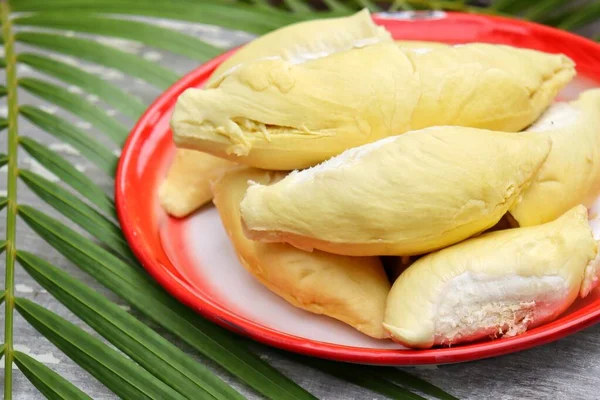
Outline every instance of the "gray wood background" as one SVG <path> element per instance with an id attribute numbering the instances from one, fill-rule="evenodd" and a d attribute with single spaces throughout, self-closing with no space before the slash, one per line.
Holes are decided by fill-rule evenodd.
<path id="1" fill-rule="evenodd" d="M 409 372 L 424 378 L 462 399 L 563 399 L 568 400 L 600 398 L 600 324 L 551 344 L 511 355 L 468 363 L 435 367 L 405 368 Z M 116 398 L 105 387 L 76 365 L 24 321 L 19 315 L 15 313 L 14 339 L 15 347 L 41 361 L 71 381 L 95 399 L 111 399 Z M 321 399 L 378 399 L 383 398 L 361 388 L 325 375 L 296 363 L 280 353 L 257 344 L 256 349 L 265 359 Z M 121 301 L 67 261 L 19 220 L 18 229 L 18 247 L 41 255 L 121 305 Z M 112 192 L 112 182 L 70 148 L 21 119 L 19 133 L 36 138 L 69 159 L 103 186 L 108 193 Z M 139 43 L 115 39 L 89 38 L 159 63 L 182 74 L 198 66 L 194 62 L 143 46 Z M 125 76 L 117 71 L 78 61 L 69 57 L 55 56 L 64 61 L 76 64 L 139 97 L 147 104 L 160 93 L 141 80 Z M 16 294 L 35 301 L 85 329 L 92 332 L 17 266 L 16 271 Z M 250 40 L 250 36 L 240 32 L 225 31 L 212 26 L 194 25 L 169 21 L 155 21 L 155 23 L 201 37 L 220 47 L 226 48 Z M 20 104 L 43 105 L 45 110 L 73 121 L 80 128 L 101 140 L 104 136 L 85 122 L 24 92 L 19 92 Z M 17 369 L 14 374 L 14 399 L 32 400 L 44 398 Z M 19 187 L 19 201 L 42 209 L 57 216 L 20 182 Z M 70 86 L 69 91 L 81 94 L 86 100 L 98 105 L 130 126 L 134 122 L 121 117 L 118 112 L 77 88 Z M 19 156 L 19 165 L 51 178 L 55 179 L 21 149 Z M 259 397 L 242 387 L 217 368 L 213 368 L 249 398 Z M 0 170 L 0 196 L 6 194 L 6 168 Z M 38 76 L 35 72 L 25 66 L 19 66 L 19 76 Z M 4 255 L 0 267 L 0 288 L 4 279 Z M 0 149 L 6 149 L 6 133 L 0 136 Z M 186 351 L 205 362 L 184 344 L 174 340 Z M 7 113 L 5 103 L 0 103 L 0 117 Z M 4 325 L 4 306 L 0 312 L 0 326 Z M 139 317 L 137 312 L 123 305 L 126 310 Z M 0 368 L 0 383 L 5 372 Z M 23 46 L 16 50 L 29 50 Z M 5 210 L 0 215 L 5 218 Z"/>

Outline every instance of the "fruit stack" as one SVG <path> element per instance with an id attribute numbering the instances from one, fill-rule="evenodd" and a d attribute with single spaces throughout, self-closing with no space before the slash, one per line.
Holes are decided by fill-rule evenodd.
<path id="1" fill-rule="evenodd" d="M 305 22 L 280 29 L 249 43 L 218 67 L 204 88 L 189 88 L 179 97 L 170 123 L 178 152 L 158 195 L 167 213 L 182 218 L 213 199 L 242 264 L 265 286 L 295 306 L 340 320 L 373 338 L 391 339 L 410 347 L 425 348 L 514 335 L 554 319 L 596 286 L 600 272 L 597 241 L 590 227 L 588 211 L 600 189 L 600 89 L 585 91 L 573 102 L 555 102 L 556 96 L 576 75 L 575 65 L 567 56 L 505 46 L 480 43 L 449 45 L 438 43 L 396 41 L 364 11 L 349 17 Z M 380 256 L 394 256 L 384 269 Z"/>

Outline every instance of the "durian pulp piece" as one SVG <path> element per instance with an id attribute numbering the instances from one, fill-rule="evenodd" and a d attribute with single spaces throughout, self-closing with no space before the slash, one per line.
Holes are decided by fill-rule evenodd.
<path id="1" fill-rule="evenodd" d="M 338 18 L 320 19 L 297 23 L 283 27 L 258 38 L 248 43 L 226 60 L 214 71 L 208 84 L 210 86 L 241 64 L 256 59 L 277 56 L 292 63 L 300 63 L 307 60 L 326 56 L 333 53 L 350 49 L 356 46 L 383 41 L 392 41 L 391 34 L 383 27 L 379 26 L 374 23 L 367 8 L 350 16 Z"/>
<path id="2" fill-rule="evenodd" d="M 580 205 L 570 210 L 558 219 L 542 225 L 488 233 L 423 257 L 410 266 L 395 282 L 388 297 L 384 326 L 395 340 L 409 347 L 426 348 L 436 345 L 452 345 L 489 337 L 512 336 L 554 319 L 569 307 L 575 300 L 584 280 L 586 267 L 596 259 L 597 246 L 588 223 L 586 208 Z"/>
<path id="3" fill-rule="evenodd" d="M 263 184 L 269 184 L 282 178 L 284 174 L 250 169 L 228 172 L 214 187 L 214 200 L 226 231 L 234 246 L 240 262 L 256 279 L 269 289 L 296 307 L 318 314 L 322 314 L 343 321 L 366 335 L 376 338 L 390 337 L 383 331 L 382 323 L 384 308 L 390 285 L 382 265 L 378 257 L 346 257 L 316 251 L 311 253 L 304 252 L 286 244 L 270 244 L 251 241 L 244 236 L 240 220 L 239 205 L 248 186 L 249 180 Z"/>
<path id="4" fill-rule="evenodd" d="M 439 48 L 451 46 L 445 43 L 424 41 L 412 40 L 395 40 L 396 44 L 401 48 L 405 50 L 409 50 L 414 52 L 423 54 Z"/>
<path id="5" fill-rule="evenodd" d="M 305 250 L 318 249 L 337 254 L 360 256 L 371 255 L 417 255 L 448 246 L 489 228 L 499 221 L 520 193 L 530 182 L 550 151 L 551 143 L 548 138 L 533 133 L 508 133 L 460 127 L 434 127 L 384 139 L 349 150 L 313 168 L 293 172 L 281 181 L 269 186 L 257 184 L 249 188 L 241 204 L 241 213 L 248 238 L 271 242 L 286 242 Z"/>
<path id="6" fill-rule="evenodd" d="M 279 56 L 291 62 L 323 56 L 338 51 L 346 50 L 362 43 L 381 41 L 391 41 L 391 36 L 385 29 L 374 24 L 367 9 L 348 17 L 303 22 L 285 27 L 258 38 L 246 45 L 219 66 L 213 73 L 207 84 L 208 87 L 225 72 L 246 61 L 272 56 Z M 162 205 L 169 214 L 178 217 L 183 217 L 211 201 L 210 181 L 216 176 L 220 175 L 224 168 L 235 167 L 235 163 L 202 152 L 177 148 L 174 160 L 160 189 L 159 197 Z"/>
<path id="7" fill-rule="evenodd" d="M 212 200 L 211 182 L 224 173 L 227 169 L 234 168 L 237 164 L 230 161 L 200 152 L 182 149 L 177 149 L 175 156 L 166 176 L 159 189 L 159 200 L 164 210 L 169 214 L 176 217 L 184 217 Z"/>
<path id="8" fill-rule="evenodd" d="M 556 94 L 575 74 L 573 62 L 564 55 L 555 55 L 498 45 L 470 44 L 459 46 L 442 46 L 424 54 L 404 49 L 392 42 L 382 42 L 333 54 L 299 64 L 293 64 L 278 57 L 247 62 L 241 65 L 210 89 L 188 89 L 178 99 L 171 121 L 176 144 L 180 147 L 200 150 L 256 167 L 275 170 L 299 169 L 314 165 L 347 149 L 412 130 L 434 125 L 455 125 L 507 131 L 518 131 L 528 126 L 544 111 Z"/>
<path id="9" fill-rule="evenodd" d="M 529 226 L 551 221 L 575 205 L 583 204 L 589 207 L 600 191 L 600 89 L 593 89 L 582 93 L 578 100 L 567 103 L 555 103 L 527 130 L 551 138 L 553 144 L 551 152 L 529 188 L 521 194 L 521 198 L 510 208 L 510 213 L 521 226 Z"/>

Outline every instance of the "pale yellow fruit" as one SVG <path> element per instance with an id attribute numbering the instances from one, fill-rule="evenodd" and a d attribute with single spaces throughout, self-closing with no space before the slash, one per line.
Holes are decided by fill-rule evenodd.
<path id="1" fill-rule="evenodd" d="M 374 23 L 367 8 L 363 10 L 351 16 L 338 18 L 320 19 L 297 23 L 283 27 L 258 38 L 245 45 L 219 66 L 214 72 L 209 82 L 209 86 L 223 75 L 240 64 L 255 59 L 276 56 L 292 62 L 309 59 L 349 49 L 361 43 L 392 40 L 388 30 Z"/>
<path id="2" fill-rule="evenodd" d="M 518 131 L 528 126 L 544 111 L 556 94 L 575 74 L 573 62 L 563 55 L 551 55 L 535 51 L 496 45 L 472 44 L 461 46 L 443 46 L 426 53 L 403 50 L 395 42 L 382 42 L 295 64 L 278 57 L 247 62 L 236 68 L 208 89 L 189 88 L 178 99 L 171 121 L 175 141 L 178 146 L 207 152 L 259 168 L 284 170 L 304 168 L 325 160 L 347 149 L 412 130 L 435 125 L 455 125 L 507 131 Z"/>
<path id="3" fill-rule="evenodd" d="M 159 200 L 164 210 L 169 214 L 176 217 L 184 217 L 212 200 L 211 182 L 220 176 L 225 171 L 236 166 L 233 162 L 204 153 L 190 150 L 178 149 L 165 179 L 159 189 Z"/>
<path id="4" fill-rule="evenodd" d="M 460 127 L 434 127 L 408 133 L 351 149 L 313 168 L 293 173 L 272 186 L 252 185 L 241 204 L 241 212 L 249 237 L 265 241 L 287 242 L 304 249 L 314 248 L 338 254 L 353 255 L 412 255 L 424 253 L 450 245 L 489 228 L 499 221 L 520 193 L 530 183 L 552 147 L 550 140 L 540 135 L 528 133 L 508 133 Z"/>
<path id="5" fill-rule="evenodd" d="M 424 53 L 429 52 L 434 49 L 451 46 L 445 43 L 424 41 L 412 40 L 396 40 L 397 45 L 406 50 L 410 50 L 414 52 L 420 53 Z"/>
<path id="6" fill-rule="evenodd" d="M 586 208 L 580 205 L 572 209 L 556 220 L 542 225 L 488 233 L 423 257 L 410 266 L 395 282 L 388 298 L 384 326 L 396 341 L 411 347 L 426 348 L 436 345 L 452 345 L 484 338 L 515 335 L 554 319 L 574 302 L 585 278 L 586 267 L 596 261 L 597 247 L 588 222 Z"/>
<path id="7" fill-rule="evenodd" d="M 291 25 L 277 30 L 258 38 L 246 45 L 225 61 L 214 71 L 207 85 L 209 86 L 225 72 L 239 64 L 251 60 L 271 56 L 279 56 L 287 60 L 312 57 L 348 49 L 358 43 L 366 41 L 391 41 L 391 37 L 385 29 L 374 24 L 367 9 L 348 17 L 310 21 Z M 169 214 L 179 217 L 185 216 L 212 200 L 210 181 L 226 167 L 236 165 L 232 162 L 222 160 L 206 153 L 178 148 L 172 165 L 169 170 L 166 180 L 161 187 L 159 194 L 162 205 Z"/>
<path id="8" fill-rule="evenodd" d="M 580 203 L 590 207 L 600 190 L 600 88 L 583 92 L 578 100 L 567 103 L 556 103 L 549 108 L 536 123 L 526 130 L 551 138 L 553 145 L 550 154 L 529 188 L 523 192 L 522 197 L 511 207 L 510 212 L 520 226 L 529 226 L 551 221 L 575 205 Z"/>
<path id="9" fill-rule="evenodd" d="M 386 299 L 390 288 L 389 282 L 378 257 L 346 257 L 316 251 L 312 253 L 304 252 L 286 244 L 269 244 L 251 241 L 244 236 L 240 220 L 239 205 L 250 180 L 264 184 L 268 184 L 282 178 L 284 174 L 257 170 L 247 169 L 227 173 L 214 187 L 214 200 L 225 228 L 236 250 L 240 262 L 253 276 L 269 289 L 296 307 L 318 314 L 326 315 L 344 322 L 367 335 L 376 338 L 384 338 L 388 336 L 383 329 L 382 322 Z"/>

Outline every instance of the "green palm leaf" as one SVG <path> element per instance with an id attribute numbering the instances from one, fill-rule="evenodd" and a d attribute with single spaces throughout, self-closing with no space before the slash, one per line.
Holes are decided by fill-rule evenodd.
<path id="1" fill-rule="evenodd" d="M 227 28 L 261 34 L 277 28 L 300 20 L 300 18 L 287 13 L 265 8 L 258 9 L 254 7 L 241 4 L 232 5 L 225 2 L 178 0 L 166 2 L 160 2 L 152 0 L 45 0 L 20 0 L 13 5 L 15 11 L 68 11 L 73 9 L 106 13 L 140 15 L 209 24 L 215 24 Z"/>
<path id="2" fill-rule="evenodd" d="M 122 145 L 127 136 L 128 132 L 127 128 L 110 117 L 103 111 L 96 106 L 84 99 L 82 96 L 71 93 L 63 87 L 34 78 L 24 78 L 19 80 L 19 86 L 31 93 L 60 107 L 89 122 L 98 129 L 103 132 L 114 142 L 119 145 Z"/>
<path id="3" fill-rule="evenodd" d="M 43 129 L 47 132 L 75 147 L 82 155 L 95 164 L 101 169 L 110 175 L 114 174 L 117 163 L 117 157 L 105 146 L 95 139 L 87 135 L 80 129 L 71 124 L 64 119 L 51 114 L 36 107 L 25 105 L 19 108 L 20 113 L 33 124 Z"/>
<path id="4" fill-rule="evenodd" d="M 44 49 L 77 57 L 81 59 L 96 63 L 121 70 L 126 73 L 140 78 L 161 88 L 166 88 L 177 80 L 178 75 L 167 69 L 159 66 L 142 58 L 90 40 L 46 33 L 26 32 L 22 32 L 15 35 L 15 40 L 30 45 L 39 47 Z"/>
<path id="5" fill-rule="evenodd" d="M 128 399 L 162 399 L 185 400 L 183 396 L 162 382 L 154 378 L 150 373 L 99 340 L 76 326 L 48 310 L 26 299 L 16 297 L 15 302 L 16 309 L 21 315 L 28 322 L 68 356 L 75 361 L 120 397 Z"/>
<path id="6" fill-rule="evenodd" d="M 306 13 L 311 11 L 311 7 L 301 0 L 284 0 L 284 2 L 288 8 L 292 11 L 296 13 Z"/>
<path id="7" fill-rule="evenodd" d="M 566 30 L 572 30 L 577 29 L 599 19 L 600 19 L 600 3 L 593 1 L 592 2 L 585 4 L 579 6 L 570 12 L 563 13 L 555 24 L 559 27 Z"/>
<path id="8" fill-rule="evenodd" d="M 17 61 L 69 84 L 75 85 L 79 88 L 85 88 L 86 92 L 97 96 L 102 100 L 116 108 L 125 115 L 135 118 L 139 117 L 143 113 L 145 106 L 136 98 L 126 93 L 117 87 L 96 76 L 65 63 L 46 56 L 29 53 L 22 53 L 17 56 Z"/>
<path id="9" fill-rule="evenodd" d="M 192 399 L 196 399 L 213 397 L 217 399 L 240 399 L 244 398 L 219 379 L 205 367 L 195 361 L 151 329 L 113 303 L 62 271 L 30 253 L 18 252 L 17 258 L 21 264 L 34 279 L 63 304 L 114 345 L 151 373 L 185 397 Z"/>
<path id="10" fill-rule="evenodd" d="M 201 61 L 205 61 L 218 55 L 222 50 L 190 36 L 145 23 L 114 18 L 109 18 L 97 15 L 93 15 L 79 11 L 41 13 L 17 18 L 12 22 L 16 25 L 33 26 L 48 28 L 53 28 L 123 38 L 138 41 L 147 45 L 162 49 Z"/>
<path id="11" fill-rule="evenodd" d="M 19 369 L 46 398 L 60 400 L 91 400 L 91 398 L 59 375 L 38 361 L 27 355 L 18 351 L 14 351 L 14 360 Z"/>
<path id="12" fill-rule="evenodd" d="M 308 360 L 306 363 L 322 371 L 344 380 L 348 381 L 371 390 L 382 394 L 392 399 L 413 400 L 425 400 L 425 398 L 413 393 L 406 389 L 399 386 L 388 380 L 381 379 L 378 374 L 361 367 L 356 368 L 352 367 L 341 368 L 335 363 Z"/>
<path id="13" fill-rule="evenodd" d="M 544 0 L 538 2 L 533 6 L 528 9 L 527 10 L 524 15 L 527 19 L 536 20 L 542 18 L 550 12 L 555 10 L 559 6 L 566 2 L 563 0 Z"/>
<path id="14" fill-rule="evenodd" d="M 107 215 L 112 217 L 116 215 L 113 201 L 88 177 L 59 155 L 51 150 L 32 139 L 27 137 L 19 137 L 19 144 L 35 159 L 43 166 L 88 200 Z"/>
<path id="15" fill-rule="evenodd" d="M 458 400 L 457 398 L 447 393 L 435 386 L 423 380 L 404 371 L 394 368 L 390 368 L 386 369 L 380 369 L 372 372 L 391 381 L 416 390 L 435 398 L 442 400 Z"/>
<path id="16" fill-rule="evenodd" d="M 118 227 L 111 221 L 64 188 L 30 171 L 24 170 L 20 172 L 20 177 L 27 186 L 43 200 L 58 211 L 87 231 L 110 249 L 114 253 L 130 263 L 135 263 L 136 261 L 129 248 Z"/>

